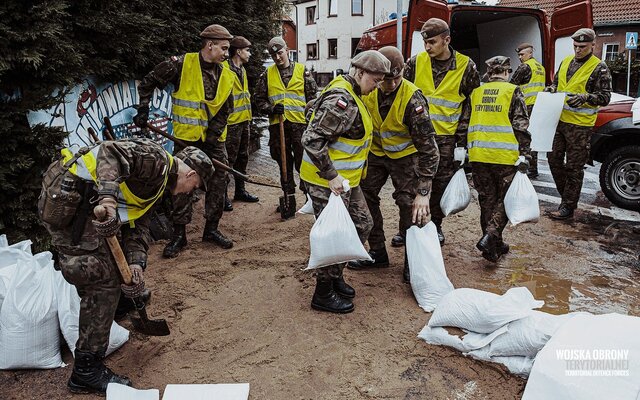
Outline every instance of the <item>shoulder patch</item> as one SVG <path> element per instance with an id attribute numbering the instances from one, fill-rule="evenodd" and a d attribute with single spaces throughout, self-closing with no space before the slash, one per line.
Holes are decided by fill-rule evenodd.
<path id="1" fill-rule="evenodd" d="M 423 105 L 420 105 L 415 108 L 415 113 L 418 114 L 422 114 L 424 112 L 424 108 Z"/>
<path id="2" fill-rule="evenodd" d="M 341 97 L 337 99 L 336 105 L 339 107 L 344 110 L 347 108 L 348 104 L 347 98 Z"/>

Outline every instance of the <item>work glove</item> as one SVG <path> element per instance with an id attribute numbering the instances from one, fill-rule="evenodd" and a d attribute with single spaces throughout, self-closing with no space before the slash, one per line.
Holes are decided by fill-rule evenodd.
<path id="1" fill-rule="evenodd" d="M 281 103 L 275 105 L 272 110 L 272 114 L 277 115 L 285 114 L 284 113 L 284 105 Z"/>
<path id="2" fill-rule="evenodd" d="M 106 212 L 106 216 L 100 221 L 96 219 L 93 219 L 92 222 L 99 236 L 104 237 L 110 237 L 116 235 L 120 226 L 118 218 L 116 209 L 117 203 L 115 199 L 111 197 L 106 197 L 100 200 L 99 204 L 105 208 Z"/>
<path id="3" fill-rule="evenodd" d="M 148 120 L 149 116 L 149 107 L 147 106 L 139 106 L 137 110 L 137 114 L 133 117 L 133 121 L 135 125 L 141 128 L 143 128 L 147 127 Z"/>
<path id="4" fill-rule="evenodd" d="M 543 91 L 546 92 L 554 93 L 556 92 L 556 88 L 552 86 L 546 86 Z"/>
<path id="5" fill-rule="evenodd" d="M 571 107 L 578 107 L 585 103 L 587 99 L 587 94 L 576 94 L 572 95 L 569 95 L 569 97 L 567 101 L 567 105 Z"/>
<path id="6" fill-rule="evenodd" d="M 131 271 L 132 275 L 132 285 L 121 284 L 121 289 L 125 297 L 133 299 L 141 296 L 145 288 L 143 270 L 141 266 L 136 264 L 130 264 L 129 267 Z"/>

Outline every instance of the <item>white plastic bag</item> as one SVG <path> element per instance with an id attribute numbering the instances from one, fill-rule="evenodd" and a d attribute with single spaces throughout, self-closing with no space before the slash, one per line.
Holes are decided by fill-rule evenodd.
<path id="1" fill-rule="evenodd" d="M 328 203 L 312 227 L 310 233 L 310 243 L 311 253 L 307 270 L 345 262 L 360 260 L 372 260 L 360 240 L 356 228 L 341 197 L 337 195 L 330 194 Z"/>
<path id="2" fill-rule="evenodd" d="M 420 307 L 427 312 L 433 311 L 442 297 L 455 289 L 447 276 L 435 224 L 430 222 L 422 228 L 413 226 L 407 230 L 406 244 L 410 275 L 410 281 L 413 293 Z"/>
<path id="3" fill-rule="evenodd" d="M 530 292 L 523 287 L 509 289 L 504 295 L 500 296 L 493 293 L 467 288 L 456 289 L 443 297 L 438 304 L 428 324 L 432 327 L 439 326 L 448 326 L 457 327 L 469 331 L 481 333 L 491 333 L 510 322 L 530 315 L 532 309 L 542 307 L 545 302 L 535 300 Z"/>
<path id="4" fill-rule="evenodd" d="M 471 194 L 468 182 L 467 181 L 464 168 L 460 168 L 452 177 L 444 192 L 440 202 L 440 206 L 445 216 L 457 213 L 467 208 L 471 199 Z"/>
<path id="5" fill-rule="evenodd" d="M 51 253 L 47 252 L 36 254 L 30 261 L 18 260 L 15 273 L 11 280 L 5 300 L 0 311 L 0 365 L 0 369 L 44 369 L 64 366 L 60 353 L 60 342 L 55 291 L 53 262 Z"/>
<path id="6" fill-rule="evenodd" d="M 514 226 L 520 223 L 527 222 L 537 222 L 540 216 L 540 212 L 537 193 L 526 174 L 522 172 L 516 172 L 516 173 L 505 196 L 504 203 L 506 213 L 509 220 Z"/>
<path id="7" fill-rule="evenodd" d="M 309 195 L 308 194 L 306 195 L 307 199 L 306 203 L 297 211 L 297 213 L 304 214 L 309 214 L 313 215 L 314 213 L 313 204 L 311 199 Z"/>
<path id="8" fill-rule="evenodd" d="M 534 357 L 512 356 L 489 356 L 488 346 L 481 349 L 472 351 L 464 354 L 478 360 L 499 363 L 505 365 L 510 372 L 521 377 L 526 378 L 528 377 L 532 369 L 535 359 Z"/>
<path id="9" fill-rule="evenodd" d="M 58 315 L 60 329 L 67 344 L 72 353 L 74 353 L 79 335 L 79 326 L 80 298 L 75 287 L 67 282 L 59 271 L 55 271 L 55 283 L 57 295 Z M 110 329 L 109 342 L 106 352 L 107 356 L 118 349 L 128 341 L 129 337 L 129 331 L 118 324 L 114 321 Z"/>

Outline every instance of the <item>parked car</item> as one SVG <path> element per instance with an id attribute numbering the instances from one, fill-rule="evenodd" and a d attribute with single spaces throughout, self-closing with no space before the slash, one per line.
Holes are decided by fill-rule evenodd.
<path id="1" fill-rule="evenodd" d="M 532 43 L 534 47 L 534 57 L 546 67 L 547 83 L 552 81 L 561 61 L 568 55 L 573 54 L 573 41 L 570 37 L 578 28 L 593 26 L 591 0 L 579 0 L 564 4 L 554 9 L 551 16 L 541 9 L 494 6 L 479 4 L 450 4 L 443 0 L 410 0 L 407 16 L 403 17 L 402 50 L 406 59 L 424 50 L 420 29 L 424 21 L 435 16 L 449 22 L 453 48 L 470 57 L 477 64 L 481 77 L 485 71 L 484 60 L 499 54 L 516 58 L 515 48 L 522 42 Z M 632 100 L 623 100 L 602 108 L 599 113 L 592 142 L 591 159 L 602 162 L 600 180 L 603 192 L 612 203 L 624 208 L 640 210 L 640 125 L 634 125 L 631 116 Z M 380 48 L 389 45 L 396 45 L 396 21 L 390 21 L 371 28 L 364 32 L 356 51 Z"/>

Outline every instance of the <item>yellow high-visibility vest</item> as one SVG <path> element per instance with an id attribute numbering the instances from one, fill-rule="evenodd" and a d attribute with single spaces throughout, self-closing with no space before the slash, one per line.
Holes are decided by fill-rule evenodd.
<path id="1" fill-rule="evenodd" d="M 304 88 L 304 73 L 305 69 L 303 64 L 295 63 L 293 74 L 286 88 L 283 83 L 277 66 L 274 64 L 267 69 L 267 81 L 269 102 L 273 105 L 280 104 L 284 104 L 284 119 L 294 123 L 306 123 L 304 112 L 306 104 Z M 276 115 L 269 118 L 270 125 L 279 124 L 279 117 Z"/>
<path id="2" fill-rule="evenodd" d="M 437 135 L 454 135 L 456 131 L 462 111 L 462 105 L 465 97 L 460 94 L 460 87 L 464 74 L 469 62 L 469 57 L 457 52 L 455 53 L 456 59 L 456 69 L 448 71 L 439 86 L 435 88 L 430 57 L 427 52 L 420 52 L 416 58 L 416 62 L 415 85 L 419 88 L 428 100 L 430 117 Z"/>
<path id="3" fill-rule="evenodd" d="M 117 211 L 120 221 L 129 223 L 131 227 L 135 226 L 134 221 L 143 215 L 162 197 L 168 181 L 169 173 L 174 163 L 174 159 L 169 153 L 165 151 L 168 163 L 168 165 L 164 172 L 164 180 L 160 188 L 156 194 L 150 198 L 144 199 L 137 196 L 130 190 L 125 182 L 119 183 L 119 190 L 117 194 Z M 87 153 L 78 158 L 70 167 L 69 171 L 76 176 L 86 181 L 91 181 L 98 185 L 97 174 L 96 176 L 97 156 L 101 145 L 96 145 Z M 61 162 L 64 164 L 74 157 L 74 153 L 69 148 L 65 148 L 60 151 L 63 157 Z"/>
<path id="4" fill-rule="evenodd" d="M 530 68 L 532 72 L 531 79 L 526 83 L 519 86 L 523 93 L 525 98 L 526 105 L 532 105 L 536 102 L 537 95 L 539 92 L 544 90 L 545 84 L 545 68 L 538 61 L 532 58 L 525 62 Z"/>
<path id="5" fill-rule="evenodd" d="M 215 98 L 211 100 L 205 100 L 203 79 L 199 59 L 199 53 L 187 53 L 185 56 L 178 91 L 172 94 L 172 108 L 173 132 L 175 137 L 187 141 L 205 141 L 209 118 L 216 115 L 225 103 L 232 91 L 235 74 L 229 68 L 223 68 L 219 79 Z M 226 140 L 226 125 L 223 133 L 218 140 L 222 142 Z"/>
<path id="6" fill-rule="evenodd" d="M 560 66 L 558 74 L 558 83 L 557 92 L 561 92 L 575 94 L 587 94 L 586 85 L 590 76 L 600 63 L 600 60 L 593 54 L 574 74 L 567 83 L 567 77 L 568 67 L 575 56 L 570 56 L 564 59 Z M 598 106 L 592 105 L 585 103 L 578 107 L 570 107 L 566 102 L 568 98 L 567 95 L 561 116 L 560 121 L 577 125 L 590 127 L 594 126 L 597 118 Z"/>
<path id="7" fill-rule="evenodd" d="M 323 91 L 323 93 L 334 88 L 341 88 L 346 90 L 353 98 L 357 103 L 360 115 L 365 129 L 365 133 L 361 139 L 350 139 L 343 137 L 339 137 L 336 142 L 329 145 L 328 153 L 334 167 L 339 174 L 349 180 L 351 188 L 359 185 L 365 171 L 367 158 L 371 143 L 372 127 L 373 129 L 372 119 L 366 107 L 358 95 L 356 95 L 351 84 L 345 80 L 343 76 L 338 76 L 332 80 L 329 84 Z M 312 161 L 305 150 L 303 157 L 300 173 L 301 180 L 320 186 L 329 187 L 329 181 L 323 178 L 318 175 L 319 170 Z M 315 116 L 315 111 L 311 118 L 312 122 Z"/>
<path id="8" fill-rule="evenodd" d="M 517 86 L 507 82 L 489 82 L 475 89 L 470 96 L 472 108 L 468 134 L 469 161 L 474 162 L 507 165 L 514 165 L 519 156 L 519 145 L 514 133 L 509 116 L 509 111 L 514 91 Z"/>
<path id="9" fill-rule="evenodd" d="M 373 124 L 373 130 L 371 152 L 377 156 L 387 156 L 393 159 L 398 159 L 417 152 L 412 140 L 408 127 L 403 122 L 406 107 L 415 92 L 420 89 L 416 86 L 404 78 L 398 89 L 393 103 L 384 121 L 383 121 L 379 111 L 378 100 L 378 89 L 363 97 L 363 101 L 367 107 L 371 115 Z"/>
<path id="10" fill-rule="evenodd" d="M 248 82 L 247 73 L 244 67 L 241 67 L 243 78 L 241 83 L 240 78 L 232 69 L 234 76 L 233 93 L 234 107 L 228 118 L 228 125 L 234 125 L 245 121 L 249 121 L 252 119 L 251 98 L 248 86 Z M 224 61 L 223 66 L 230 69 L 229 61 Z"/>

